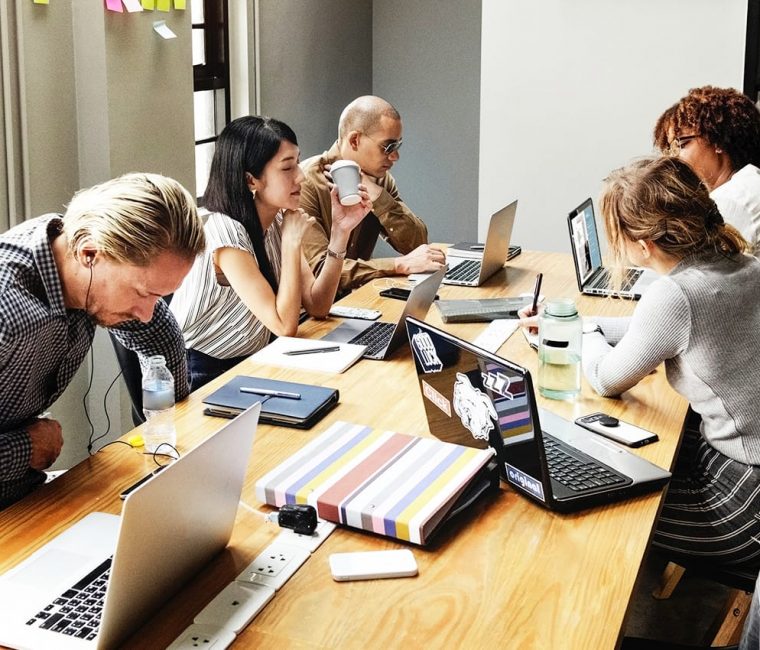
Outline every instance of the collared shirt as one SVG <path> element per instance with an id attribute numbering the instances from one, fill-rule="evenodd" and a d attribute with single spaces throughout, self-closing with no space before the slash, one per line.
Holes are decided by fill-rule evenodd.
<path id="1" fill-rule="evenodd" d="M 25 427 L 54 403 L 67 387 L 89 350 L 95 333 L 95 325 L 84 310 L 65 308 L 62 288 L 50 243 L 62 230 L 61 216 L 50 214 L 27 221 L 0 235 L 0 509 L 17 500 L 46 479 L 44 473 L 30 468 L 31 442 Z M 186 358 L 180 330 L 164 302 L 159 299 L 150 323 L 131 321 L 110 329 L 123 344 L 143 357 L 155 354 L 163 354 L 175 379 L 176 399 L 183 399 L 188 393 Z"/>

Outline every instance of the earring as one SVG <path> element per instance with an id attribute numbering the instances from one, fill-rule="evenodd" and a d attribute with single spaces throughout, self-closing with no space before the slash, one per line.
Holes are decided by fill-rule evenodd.
<path id="1" fill-rule="evenodd" d="M 251 189 L 252 198 L 255 200 L 256 196 L 256 189 Z"/>

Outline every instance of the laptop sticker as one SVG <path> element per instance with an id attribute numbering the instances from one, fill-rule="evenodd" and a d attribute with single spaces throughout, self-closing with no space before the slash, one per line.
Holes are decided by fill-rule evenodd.
<path id="1" fill-rule="evenodd" d="M 494 372 L 481 372 L 484 387 L 494 392 L 507 399 L 513 400 L 516 396 L 525 394 L 523 378 L 514 378 L 516 386 L 513 386 L 512 379 L 499 371 Z"/>
<path id="2" fill-rule="evenodd" d="M 489 432 L 493 429 L 497 414 L 488 396 L 473 386 L 468 376 L 462 373 L 457 373 L 453 393 L 453 405 L 455 413 L 459 416 L 464 427 L 468 429 L 475 439 L 489 441 Z"/>
<path id="3" fill-rule="evenodd" d="M 509 482 L 529 492 L 530 494 L 544 502 L 545 498 L 542 483 L 506 462 L 507 476 Z"/>
<path id="4" fill-rule="evenodd" d="M 430 336 L 427 332 L 418 332 L 412 336 L 411 343 L 416 356 L 423 368 L 425 374 L 442 372 L 443 364 L 438 355 L 433 342 Z"/>
<path id="5" fill-rule="evenodd" d="M 429 384 L 425 380 L 421 380 L 422 388 L 422 392 L 425 397 L 442 411 L 450 418 L 451 416 L 451 405 L 448 399 Z"/>

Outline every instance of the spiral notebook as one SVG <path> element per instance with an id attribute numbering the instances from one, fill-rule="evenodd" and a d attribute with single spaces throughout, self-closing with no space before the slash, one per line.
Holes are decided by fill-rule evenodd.
<path id="1" fill-rule="evenodd" d="M 345 422 L 337 422 L 314 440 L 256 482 L 256 498 L 273 506 L 297 503 L 314 505 L 322 519 L 422 545 L 452 516 L 465 508 L 482 494 L 498 487 L 498 475 L 492 449 L 476 449 L 431 438 L 422 438 Z"/>

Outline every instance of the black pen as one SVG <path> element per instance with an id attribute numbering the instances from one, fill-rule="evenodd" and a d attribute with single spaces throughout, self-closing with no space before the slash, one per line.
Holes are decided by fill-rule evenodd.
<path id="1" fill-rule="evenodd" d="M 283 352 L 284 355 L 292 356 L 309 354 L 335 352 L 340 350 L 340 346 L 329 346 L 331 347 L 313 348 L 309 348 L 297 350 L 292 350 Z"/>
<path id="2" fill-rule="evenodd" d="M 543 276 L 542 273 L 537 273 L 536 280 L 533 295 L 531 314 L 532 316 L 536 313 L 539 296 Z"/>

